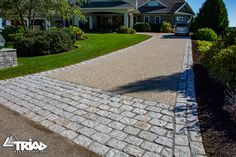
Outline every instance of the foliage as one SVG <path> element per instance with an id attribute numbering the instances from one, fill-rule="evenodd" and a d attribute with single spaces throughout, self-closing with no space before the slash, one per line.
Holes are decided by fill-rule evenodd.
<path id="1" fill-rule="evenodd" d="M 135 34 L 136 32 L 134 29 L 126 27 L 127 26 L 121 26 L 119 27 L 117 32 L 119 33 L 128 34 Z"/>
<path id="2" fill-rule="evenodd" d="M 236 61 L 235 63 L 236 57 L 236 44 L 228 46 L 222 39 L 219 39 L 218 41 L 213 44 L 210 48 L 206 48 L 209 50 L 202 51 L 202 59 L 201 59 L 204 64 L 209 70 L 212 77 L 217 80 L 223 83 L 224 84 L 228 84 L 235 89 L 236 89 Z M 199 43 L 202 44 L 202 42 Z"/>
<path id="3" fill-rule="evenodd" d="M 195 32 L 196 30 L 203 28 L 212 28 L 218 34 L 222 34 L 226 31 L 227 31 L 229 24 L 227 10 L 223 1 L 224 0 L 206 0 L 199 12 L 193 24 Z"/>
<path id="4" fill-rule="evenodd" d="M 222 35 L 222 39 L 224 42 L 226 46 L 233 45 L 236 43 L 236 31 L 232 30 L 234 29 L 230 29 L 226 32 L 224 33 L 226 34 Z"/>
<path id="5" fill-rule="evenodd" d="M 0 3 L 0 17 L 2 17 L 6 19 L 13 19 L 17 21 L 19 21 L 21 26 L 25 27 L 24 17 L 27 16 L 27 18 L 29 22 L 29 29 L 32 29 L 33 27 L 36 16 L 43 17 L 47 19 L 52 19 L 56 17 L 61 17 L 64 19 L 70 19 L 72 15 L 76 15 L 80 17 L 82 19 L 84 18 L 81 12 L 80 8 L 80 4 L 85 2 L 88 0 L 74 0 L 72 4 L 72 1 L 64 0 L 1 0 Z"/>
<path id="6" fill-rule="evenodd" d="M 128 33 L 129 34 L 135 34 L 136 32 L 136 30 L 132 28 L 129 28 Z"/>
<path id="7" fill-rule="evenodd" d="M 195 39 L 198 40 L 212 41 L 216 41 L 217 39 L 217 34 L 210 28 L 201 28 L 203 29 L 198 29 L 195 35 Z"/>
<path id="8" fill-rule="evenodd" d="M 79 27 L 75 26 L 71 26 L 69 27 L 71 31 L 75 34 L 76 40 L 82 40 L 86 39 L 86 37 L 84 33 Z"/>
<path id="9" fill-rule="evenodd" d="M 202 53 L 203 53 L 209 50 L 213 44 L 214 43 L 210 41 L 206 41 L 202 40 L 203 41 L 198 40 L 197 42 L 198 46 L 198 50 Z"/>
<path id="10" fill-rule="evenodd" d="M 162 24 L 160 23 L 158 24 L 150 23 L 150 27 L 152 32 L 160 32 Z"/>
<path id="11" fill-rule="evenodd" d="M 60 53 L 71 49 L 72 48 L 75 41 L 75 35 L 72 33 L 68 33 L 69 29 L 68 30 L 64 29 L 58 29 L 54 28 L 47 31 L 38 30 L 28 31 L 22 36 L 18 37 L 15 43 L 14 42 L 14 46 L 17 50 L 17 55 L 20 56 L 34 56 L 50 54 Z"/>
<path id="12" fill-rule="evenodd" d="M 15 41 L 14 40 L 14 36 L 20 33 L 20 34 L 25 32 L 26 31 L 22 28 L 24 27 L 18 26 L 8 26 L 4 28 L 1 34 L 2 34 L 2 35 L 7 42 Z"/>
<path id="13" fill-rule="evenodd" d="M 169 22 L 165 21 L 162 23 L 161 30 L 159 30 L 163 33 L 170 33 L 174 32 L 174 31 L 171 24 Z"/>
<path id="14" fill-rule="evenodd" d="M 146 23 L 139 22 L 137 23 L 132 27 L 138 32 L 147 32 L 151 31 L 150 24 Z"/>
<path id="15" fill-rule="evenodd" d="M 127 34 L 106 33 L 104 34 L 85 34 L 89 38 L 86 40 L 81 40 L 75 42 L 76 48 L 79 44 L 79 49 L 75 49 L 71 51 L 57 54 L 40 56 L 32 57 L 18 57 L 18 66 L 4 69 L 0 69 L 0 80 L 10 78 L 16 77 L 39 72 L 53 69 L 69 65 L 78 63 L 96 57 L 107 54 L 114 51 L 133 45 L 150 38 L 150 36 L 141 34 L 131 34 L 133 35 Z"/>

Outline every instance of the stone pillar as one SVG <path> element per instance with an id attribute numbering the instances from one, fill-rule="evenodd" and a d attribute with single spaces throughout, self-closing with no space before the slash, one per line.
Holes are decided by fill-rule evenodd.
<path id="1" fill-rule="evenodd" d="M 132 13 L 129 15 L 130 19 L 130 28 L 133 28 L 134 22 L 134 18 Z"/>
<path id="2" fill-rule="evenodd" d="M 5 49 L 1 49 L 0 52 L 0 69 L 8 67 L 17 66 L 17 58 L 16 49 L 12 49 L 4 48 Z"/>
<path id="3" fill-rule="evenodd" d="M 92 30 L 93 28 L 93 21 L 92 16 L 89 16 L 89 29 Z"/>
<path id="4" fill-rule="evenodd" d="M 124 26 L 129 27 L 129 20 L 128 13 L 124 13 Z"/>

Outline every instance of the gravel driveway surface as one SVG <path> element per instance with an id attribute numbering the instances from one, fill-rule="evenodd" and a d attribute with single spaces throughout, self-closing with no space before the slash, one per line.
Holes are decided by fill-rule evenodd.
<path id="1" fill-rule="evenodd" d="M 101 57 L 93 62 L 88 64 L 82 64 L 82 65 L 67 69 L 66 71 L 55 71 L 47 75 L 48 76 L 62 80 L 80 84 L 101 89 L 108 91 L 113 91 L 135 97 L 162 102 L 167 104 L 174 105 L 175 101 L 178 78 L 182 63 L 186 41 L 186 37 L 174 38 L 170 35 L 166 34 L 149 33 L 154 37 L 152 39 L 137 45 L 122 50 L 117 53 Z"/>

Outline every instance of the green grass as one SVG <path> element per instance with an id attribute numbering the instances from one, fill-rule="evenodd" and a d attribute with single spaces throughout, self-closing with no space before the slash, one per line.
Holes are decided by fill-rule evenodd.
<path id="1" fill-rule="evenodd" d="M 32 57 L 18 57 L 18 66 L 4 69 L 0 69 L 0 80 L 5 79 L 31 74 L 44 71 L 61 67 L 73 64 L 106 54 L 111 52 L 117 50 L 133 45 L 150 38 L 151 37 L 147 35 L 135 34 L 130 35 L 128 34 L 87 34 L 88 39 L 86 40 L 76 42 L 75 45 L 80 47 L 79 48 L 68 52 L 52 55 Z"/>
<path id="2" fill-rule="evenodd" d="M 198 46 L 198 50 L 202 53 L 203 53 L 210 49 L 213 44 L 213 42 L 207 41 L 202 41 L 198 40 L 197 42 Z"/>

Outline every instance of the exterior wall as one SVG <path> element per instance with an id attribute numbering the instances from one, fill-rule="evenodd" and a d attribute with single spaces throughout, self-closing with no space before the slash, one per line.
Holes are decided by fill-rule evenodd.
<path id="1" fill-rule="evenodd" d="M 16 50 L 14 49 L 4 49 L 0 50 L 0 69 L 3 68 L 14 66 L 18 65 L 17 64 L 17 59 Z"/>
<path id="2" fill-rule="evenodd" d="M 186 15 L 171 15 L 165 14 L 167 15 L 151 14 L 143 14 L 138 17 L 138 22 L 145 22 L 145 17 L 148 16 L 149 18 L 149 23 L 156 24 L 157 24 L 155 20 L 156 20 L 155 17 L 158 16 L 160 17 L 160 23 L 164 23 L 162 22 L 166 21 L 172 24 L 172 25 L 176 25 L 176 23 L 188 23 L 191 17 L 192 16 Z M 179 17 L 181 18 L 176 18 Z"/>
<path id="3" fill-rule="evenodd" d="M 152 14 L 142 14 L 139 19 L 142 21 L 140 22 L 145 22 L 145 17 L 148 16 L 149 18 L 149 23 L 151 23 L 156 24 L 154 23 L 159 24 L 157 23 L 156 22 L 156 18 L 155 20 L 156 16 L 160 17 L 160 22 L 158 23 L 163 23 L 163 21 L 166 21 L 172 24 L 173 26 L 175 23 L 175 19 L 174 15 L 166 15 Z"/>

